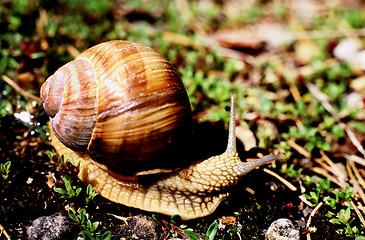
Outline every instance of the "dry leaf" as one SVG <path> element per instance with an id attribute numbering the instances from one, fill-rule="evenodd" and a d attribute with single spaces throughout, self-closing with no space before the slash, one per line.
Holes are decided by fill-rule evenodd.
<path id="1" fill-rule="evenodd" d="M 35 77 L 32 73 L 28 72 L 24 72 L 26 73 L 20 73 L 17 77 L 17 81 L 16 81 L 19 86 L 20 87 L 25 90 L 29 90 L 33 89 L 38 86 L 37 85 L 35 82 Z"/>
<path id="2" fill-rule="evenodd" d="M 227 29 L 219 30 L 215 33 L 210 35 L 208 39 L 215 41 L 221 46 L 225 48 L 240 48 L 259 49 L 262 45 L 262 41 L 257 37 L 255 33 L 246 28 L 243 28 L 239 29 Z"/>
<path id="3" fill-rule="evenodd" d="M 218 219 L 220 222 L 221 223 L 225 225 L 231 225 L 235 223 L 236 223 L 236 218 L 232 216 L 223 216 L 223 217 Z"/>
<path id="4" fill-rule="evenodd" d="M 291 41 L 292 37 L 290 33 L 286 31 L 284 26 L 277 22 L 269 20 L 264 20 L 259 22 L 254 25 L 247 26 L 236 29 L 225 29 L 219 30 L 213 34 L 209 35 L 208 39 L 206 40 L 218 43 L 221 47 L 234 49 L 235 48 L 246 48 L 256 50 L 261 48 L 265 42 L 269 47 L 274 48 L 280 47 L 283 44 Z"/>
<path id="5" fill-rule="evenodd" d="M 48 171 L 47 175 L 46 176 L 47 180 L 46 184 L 47 184 L 49 188 L 53 188 L 54 187 L 56 183 L 56 179 L 54 177 L 52 172 Z"/>
<path id="6" fill-rule="evenodd" d="M 255 147 L 257 147 L 256 139 L 252 131 L 248 128 L 241 125 L 236 127 L 236 135 L 238 139 L 242 142 L 246 151 L 247 151 Z"/>

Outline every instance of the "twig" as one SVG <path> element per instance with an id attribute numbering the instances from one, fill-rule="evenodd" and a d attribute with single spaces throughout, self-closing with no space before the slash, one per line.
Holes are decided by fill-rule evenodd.
<path id="1" fill-rule="evenodd" d="M 360 211 L 353 201 L 352 199 L 349 199 L 350 204 L 352 205 L 361 222 L 363 226 L 364 228 L 365 226 L 365 220 Z"/>
<path id="2" fill-rule="evenodd" d="M 275 177 L 279 180 L 291 190 L 293 191 L 297 191 L 297 188 L 285 179 L 274 172 L 266 168 L 262 169 L 267 173 Z"/>
<path id="3" fill-rule="evenodd" d="M 34 100 L 41 104 L 42 102 L 40 98 L 31 94 L 24 90 L 17 84 L 11 79 L 5 75 L 2 75 L 2 79 L 8 84 L 16 91 L 26 98 Z"/>
<path id="4" fill-rule="evenodd" d="M 352 171 L 352 170 L 357 170 L 355 166 L 354 162 L 348 160 L 346 165 L 347 171 L 351 180 L 353 186 L 355 190 L 359 195 L 364 203 L 365 203 L 365 196 L 364 192 L 355 176 Z M 356 172 L 354 171 L 355 173 L 356 175 Z M 358 174 L 360 175 L 359 172 Z"/>
<path id="5" fill-rule="evenodd" d="M 363 212 L 363 214 L 365 214 L 365 210 L 363 204 L 362 206 L 361 202 L 357 202 L 358 205 L 360 206 L 357 208 Z"/>
<path id="6" fill-rule="evenodd" d="M 248 187 L 246 187 L 245 190 L 250 193 L 250 194 L 255 195 L 255 190 L 252 189 Z"/>
<path id="7" fill-rule="evenodd" d="M 365 166 L 365 159 L 357 156 L 355 155 L 345 155 L 346 159 L 350 160 L 359 164 Z"/>
<path id="8" fill-rule="evenodd" d="M 309 159 L 311 158 L 311 154 L 304 148 L 293 141 L 291 139 L 288 143 L 289 145 L 305 157 Z"/>
<path id="9" fill-rule="evenodd" d="M 291 190 L 293 191 L 297 191 L 297 188 L 285 179 L 279 175 L 272 171 L 266 168 L 262 169 L 267 173 L 275 177 L 279 180 Z M 299 196 L 299 197 L 301 200 L 302 201 L 311 207 L 313 207 L 312 203 L 311 203 L 302 195 Z"/>
<path id="10" fill-rule="evenodd" d="M 364 190 L 365 188 L 365 182 L 359 171 L 354 162 L 347 160 L 349 161 L 352 168 L 354 172 L 356 177 L 357 177 L 358 181 Z"/>
<path id="11" fill-rule="evenodd" d="M 312 217 L 314 217 L 314 216 L 322 205 L 323 205 L 324 201 L 325 203 L 329 197 L 328 195 L 327 197 L 322 200 L 314 209 L 311 213 L 308 219 L 307 224 L 307 229 L 310 227 L 311 223 Z M 311 239 L 310 237 L 310 233 L 311 232 L 307 233 L 307 239 Z"/>
<path id="12" fill-rule="evenodd" d="M 345 188 L 346 187 L 346 183 L 342 182 L 344 181 L 339 181 L 339 180 L 328 173 L 324 168 L 318 167 L 314 167 L 313 166 L 312 171 L 321 175 L 325 177 L 336 184 L 342 188 Z"/>
<path id="13" fill-rule="evenodd" d="M 0 223 L 0 238 L 4 233 L 4 235 L 6 238 L 6 239 L 10 240 L 11 239 L 9 235 L 8 235 L 6 231 Z"/>
<path id="14" fill-rule="evenodd" d="M 328 99 L 327 95 L 319 91 L 319 90 L 315 85 L 311 83 L 307 83 L 306 85 L 309 90 L 316 99 L 321 102 L 322 106 L 330 113 L 345 131 L 347 135 L 353 144 L 364 157 L 365 157 L 365 150 L 361 144 L 356 137 L 352 130 L 344 123 L 340 120 L 336 111 L 331 105 Z"/>
<path id="15" fill-rule="evenodd" d="M 331 169 L 331 172 L 336 176 L 345 181 L 347 180 L 347 178 L 346 173 L 345 175 L 338 166 L 328 157 L 322 149 L 320 149 L 320 153 L 324 161 L 328 164 Z"/>
<path id="16" fill-rule="evenodd" d="M 353 36 L 365 36 L 365 28 L 361 28 L 363 29 L 355 29 L 357 30 L 351 29 L 331 30 L 318 30 L 301 32 L 297 32 L 293 33 L 292 40 L 291 38 L 292 41 L 310 39 L 326 39 L 339 38 Z"/>
<path id="17" fill-rule="evenodd" d="M 166 31 L 162 33 L 162 35 L 165 40 L 172 42 L 176 44 L 181 44 L 179 45 L 187 46 L 191 47 L 195 49 L 199 49 L 200 46 L 193 40 L 187 36 L 172 32 Z"/>
<path id="18" fill-rule="evenodd" d="M 332 181 L 339 184 L 339 186 L 343 187 L 346 186 L 347 176 L 343 176 L 343 174 L 339 169 L 324 153 L 325 152 L 321 152 L 323 159 L 313 159 L 319 164 L 326 170 L 334 175 L 334 177 L 332 177 Z M 336 178 L 336 182 L 335 180 Z"/>
<path id="19" fill-rule="evenodd" d="M 289 89 L 293 97 L 295 102 L 299 102 L 302 98 L 298 89 L 296 85 L 294 84 L 290 84 L 289 87 Z"/>
<path id="20" fill-rule="evenodd" d="M 108 215 L 112 216 L 117 219 L 121 220 L 127 225 L 128 225 L 128 221 L 133 217 L 124 217 L 109 213 L 105 213 Z"/>
<path id="21" fill-rule="evenodd" d="M 313 204 L 307 200 L 305 196 L 301 195 L 299 197 L 301 201 L 302 201 L 308 205 L 308 206 L 313 207 Z"/>

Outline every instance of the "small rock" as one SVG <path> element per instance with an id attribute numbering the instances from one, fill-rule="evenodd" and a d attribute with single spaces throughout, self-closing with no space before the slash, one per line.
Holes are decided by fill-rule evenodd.
<path id="1" fill-rule="evenodd" d="M 43 216 L 38 218 L 33 221 L 31 226 L 26 227 L 28 236 L 30 240 L 46 240 L 69 239 L 76 239 L 79 230 L 77 226 L 65 216 L 61 213 L 57 213 L 50 216 Z"/>
<path id="2" fill-rule="evenodd" d="M 282 218 L 273 222 L 270 226 L 265 235 L 268 240 L 298 240 L 300 239 L 299 230 L 296 229 L 293 224 L 289 219 Z"/>
<path id="3" fill-rule="evenodd" d="M 161 226 L 151 217 L 146 216 L 142 215 L 132 216 L 131 218 L 128 222 L 128 224 L 122 226 L 120 232 L 120 236 L 121 236 L 128 239 L 163 239 L 164 233 Z"/>

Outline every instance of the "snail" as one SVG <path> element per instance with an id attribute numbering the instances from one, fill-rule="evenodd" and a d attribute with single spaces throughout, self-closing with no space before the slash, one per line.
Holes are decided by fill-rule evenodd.
<path id="1" fill-rule="evenodd" d="M 74 60 L 61 67 L 42 84 L 41 91 L 43 106 L 50 118 L 51 143 L 60 155 L 66 153 L 73 158 L 76 163 L 80 163 L 80 170 L 78 176 L 84 184 L 90 184 L 97 193 L 112 201 L 144 210 L 169 215 L 179 214 L 183 220 L 193 219 L 211 214 L 229 194 L 228 188 L 236 183 L 243 175 L 259 166 L 284 157 L 283 153 L 265 156 L 251 162 L 242 162 L 236 151 L 235 133 L 234 96 L 231 97 L 231 109 L 227 150 L 223 154 L 202 160 L 190 161 L 188 149 L 183 148 L 192 136 L 192 123 L 190 103 L 185 88 L 177 71 L 164 57 L 150 47 L 129 41 L 115 40 L 99 44 L 84 51 Z"/>

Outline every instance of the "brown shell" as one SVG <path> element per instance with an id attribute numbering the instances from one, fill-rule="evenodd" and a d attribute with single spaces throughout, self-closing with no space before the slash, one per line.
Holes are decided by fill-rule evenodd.
<path id="1" fill-rule="evenodd" d="M 144 45 L 126 41 L 110 41 L 95 46 L 83 52 L 79 57 L 60 68 L 42 85 L 41 96 L 45 110 L 50 117 L 53 130 L 58 139 L 66 146 L 77 151 L 88 152 L 93 159 L 107 166 L 110 170 L 125 175 L 131 175 L 137 172 L 157 168 L 174 168 L 184 164 L 178 162 L 177 158 L 168 156 L 183 155 L 181 150 L 191 134 L 191 110 L 186 91 L 178 73 L 166 59 L 154 50 Z"/>

